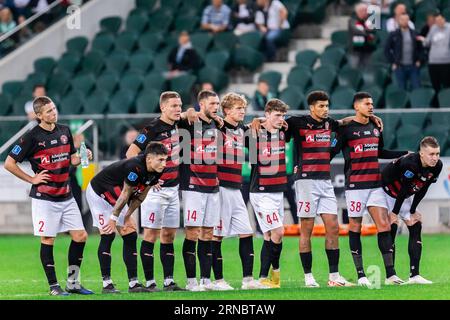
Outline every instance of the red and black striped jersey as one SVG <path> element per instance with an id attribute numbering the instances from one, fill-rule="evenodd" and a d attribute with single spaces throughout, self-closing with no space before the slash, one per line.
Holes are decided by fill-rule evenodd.
<path id="1" fill-rule="evenodd" d="M 124 183 L 132 187 L 134 192 L 130 199 L 140 195 L 146 188 L 157 184 L 162 175 L 161 173 L 155 172 L 148 172 L 146 166 L 145 155 L 141 154 L 137 156 L 129 159 L 124 159 L 111 164 L 98 173 L 91 181 L 90 183 L 95 193 L 101 197 L 112 206 L 114 206 L 122 191 Z"/>
<path id="2" fill-rule="evenodd" d="M 295 176 L 295 180 L 303 179 L 326 180 L 331 179 L 330 168 L 331 136 L 332 132 L 337 132 L 339 125 L 338 121 L 328 118 L 321 122 L 317 121 L 309 115 L 305 116 L 293 116 L 287 119 L 288 127 L 287 135 L 294 138 L 296 165 L 299 167 Z"/>
<path id="3" fill-rule="evenodd" d="M 352 121 L 346 126 L 339 127 L 336 137 L 335 145 L 332 152 L 332 157 L 342 150 L 345 161 L 345 165 L 346 189 L 350 190 L 363 189 L 369 189 L 381 187 L 381 174 L 378 159 L 393 159 L 407 154 L 407 151 L 390 151 L 384 149 L 383 135 L 375 124 L 371 122 L 364 124 L 354 121 Z"/>
<path id="4" fill-rule="evenodd" d="M 181 134 L 182 154 L 183 163 L 180 168 L 180 189 L 187 191 L 195 191 L 205 193 L 214 193 L 219 191 L 218 169 L 217 162 L 217 158 L 219 134 L 221 134 L 214 121 L 208 122 L 201 120 L 190 125 L 187 120 L 180 120 L 179 125 L 180 129 L 187 130 L 186 135 Z M 186 136 L 190 137 L 188 141 L 184 140 Z M 190 151 L 188 156 L 184 153 Z M 186 147 L 190 144 L 190 148 Z"/>
<path id="5" fill-rule="evenodd" d="M 413 153 L 395 160 L 387 165 L 382 172 L 382 176 L 383 188 L 386 193 L 397 200 L 394 207 L 393 212 L 398 214 L 405 199 L 413 195 L 415 195 L 411 209 L 411 212 L 414 213 L 418 205 L 425 195 L 430 185 L 436 182 L 442 170 L 443 165 L 441 160 L 439 160 L 435 167 L 423 167 L 419 153 Z"/>
<path id="6" fill-rule="evenodd" d="M 224 125 L 221 129 L 222 132 L 223 142 L 219 149 L 219 157 L 220 161 L 218 165 L 218 171 L 219 185 L 223 187 L 238 189 L 242 189 L 242 165 L 245 160 L 244 148 L 245 146 L 245 133 L 248 128 L 240 122 L 236 127 L 224 120 Z"/>
<path id="7" fill-rule="evenodd" d="M 51 179 L 45 184 L 34 185 L 31 187 L 30 196 L 37 199 L 59 202 L 60 201 L 65 201 L 72 198 L 72 194 L 69 181 L 69 171 L 71 164 L 71 155 L 76 153 L 71 133 L 69 127 L 57 123 L 52 131 L 47 131 L 38 125 L 24 135 L 8 154 L 19 163 L 25 160 L 29 161 L 34 172 L 37 173 L 47 169 Z"/>
<path id="8" fill-rule="evenodd" d="M 271 192 L 282 192 L 286 190 L 287 186 L 286 159 L 285 160 L 286 143 L 288 138 L 284 130 L 279 130 L 275 133 L 271 133 L 264 129 L 255 140 L 252 136 L 249 139 L 250 157 L 252 164 L 251 177 L 250 192 L 266 193 Z M 257 158 L 255 162 L 253 160 L 252 152 L 256 152 Z M 256 143 L 256 151 L 254 147 Z"/>
<path id="9" fill-rule="evenodd" d="M 162 182 L 161 187 L 173 187 L 179 185 L 179 175 L 180 153 L 179 134 L 178 127 L 176 123 L 172 125 L 163 121 L 159 118 L 155 118 L 150 121 L 149 125 L 142 130 L 133 143 L 143 151 L 150 142 L 159 142 L 164 144 L 169 151 L 166 168 L 165 168 L 161 177 Z"/>

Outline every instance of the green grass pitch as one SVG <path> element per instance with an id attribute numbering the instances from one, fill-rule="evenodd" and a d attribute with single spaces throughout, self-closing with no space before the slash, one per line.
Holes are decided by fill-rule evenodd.
<path id="1" fill-rule="evenodd" d="M 117 236 L 113 246 L 113 256 L 112 277 L 114 282 L 123 293 L 118 295 L 105 295 L 97 294 L 90 296 L 50 297 L 44 273 L 41 266 L 39 256 L 39 239 L 31 236 L 0 236 L 0 299 L 74 299 L 78 300 L 143 299 L 187 300 L 209 299 L 216 300 L 236 299 L 240 300 L 313 299 L 321 300 L 334 299 L 450 299 L 450 235 L 424 235 L 423 240 L 423 252 L 421 268 L 421 274 L 435 283 L 428 286 L 413 286 L 389 287 L 382 285 L 380 289 L 370 289 L 356 287 L 348 288 L 326 288 L 328 271 L 323 238 L 313 238 L 313 273 L 322 287 L 311 289 L 303 288 L 303 272 L 301 268 L 298 253 L 298 238 L 286 237 L 284 241 L 281 259 L 281 268 L 282 284 L 280 289 L 249 291 L 237 290 L 225 292 L 182 292 L 134 294 L 126 294 L 127 284 L 125 267 L 122 260 L 122 240 Z M 99 237 L 93 235 L 88 240 L 81 272 L 81 278 L 84 285 L 97 293 L 101 292 L 101 281 L 97 255 Z M 226 239 L 223 244 L 224 272 L 225 279 L 235 288 L 239 288 L 242 276 L 237 239 Z M 59 282 L 64 286 L 65 272 L 67 265 L 67 249 L 71 239 L 66 236 L 62 236 L 57 239 L 55 246 L 55 260 Z M 399 236 L 397 240 L 397 253 L 396 268 L 400 278 L 407 279 L 409 270 L 409 260 L 407 252 L 407 236 Z M 382 259 L 377 247 L 377 237 L 363 237 L 363 246 L 364 264 L 367 270 L 369 265 L 382 265 Z M 343 236 L 340 240 L 341 254 L 340 273 L 349 280 L 354 281 L 356 276 L 348 245 L 348 238 Z M 181 252 L 183 237 L 178 235 L 175 245 L 176 254 L 175 271 L 175 280 L 181 285 L 185 286 L 185 275 Z M 159 244 L 155 251 L 155 274 L 158 285 L 162 287 L 162 271 L 159 259 Z M 258 238 L 254 240 L 255 250 L 255 259 L 254 274 L 257 275 L 259 270 L 259 255 L 262 239 Z M 144 281 L 142 269 L 138 276 Z M 381 270 L 384 282 L 384 269 Z"/>

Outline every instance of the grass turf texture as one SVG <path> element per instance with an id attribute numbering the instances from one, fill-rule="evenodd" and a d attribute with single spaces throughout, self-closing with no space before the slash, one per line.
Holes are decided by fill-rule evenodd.
<path id="1" fill-rule="evenodd" d="M 298 253 L 298 238 L 284 238 L 281 260 L 281 289 L 243 291 L 239 290 L 223 292 L 170 292 L 135 294 L 127 294 L 128 283 L 125 268 L 122 258 L 122 240 L 117 236 L 113 246 L 112 278 L 116 285 L 123 293 L 116 295 L 102 295 L 100 271 L 97 256 L 98 236 L 93 235 L 88 239 L 81 271 L 82 284 L 98 294 L 90 296 L 72 295 L 68 297 L 49 297 L 46 279 L 39 258 L 39 239 L 31 236 L 0 236 L 0 299 L 110 300 L 114 299 L 133 300 L 155 299 L 173 300 L 210 299 L 214 300 L 239 299 L 263 300 L 268 299 L 315 299 L 320 300 L 335 299 L 450 299 L 450 235 L 423 235 L 424 244 L 421 268 L 421 274 L 435 283 L 427 286 L 412 285 L 391 287 L 382 284 L 381 288 L 372 290 L 357 287 L 347 288 L 327 288 L 328 268 L 323 238 L 313 238 L 313 272 L 321 287 L 312 289 L 304 288 L 303 276 Z M 238 249 L 238 239 L 226 239 L 223 243 L 222 250 L 224 261 L 224 278 L 235 288 L 240 288 L 242 272 Z M 65 284 L 67 261 L 67 251 L 70 241 L 69 236 L 60 236 L 55 243 L 55 260 L 59 282 L 64 288 Z M 409 272 L 409 260 L 407 252 L 408 236 L 398 236 L 397 241 L 397 250 L 396 269 L 400 278 L 407 280 Z M 362 237 L 363 245 L 364 264 L 366 269 L 371 265 L 382 266 L 382 259 L 377 246 L 377 237 Z M 340 243 L 341 248 L 340 273 L 349 280 L 356 282 L 356 275 L 348 245 L 348 237 L 342 237 Z M 175 243 L 175 279 L 180 286 L 185 286 L 185 274 L 181 251 L 183 238 L 178 236 Z M 155 275 L 158 286 L 162 288 L 162 269 L 159 257 L 159 244 L 155 249 Z M 259 271 L 259 255 L 262 239 L 255 239 L 255 260 L 254 275 L 257 276 Z M 139 279 L 144 282 L 143 272 L 139 269 Z M 384 283 L 384 268 L 381 268 L 382 283 Z M 138 268 L 142 270 L 139 258 Z M 138 253 L 140 245 L 138 241 Z"/>

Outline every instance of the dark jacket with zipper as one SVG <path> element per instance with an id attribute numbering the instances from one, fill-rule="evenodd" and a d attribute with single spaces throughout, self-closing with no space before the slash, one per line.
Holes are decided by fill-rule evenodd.
<path id="1" fill-rule="evenodd" d="M 390 33 L 386 42 L 384 50 L 385 56 L 389 63 L 399 65 L 401 64 L 403 51 L 403 38 L 401 29 L 400 28 Z M 411 35 L 413 50 L 413 61 L 414 63 L 423 61 L 423 47 L 421 42 L 416 39 L 419 34 L 415 30 L 409 29 Z"/>

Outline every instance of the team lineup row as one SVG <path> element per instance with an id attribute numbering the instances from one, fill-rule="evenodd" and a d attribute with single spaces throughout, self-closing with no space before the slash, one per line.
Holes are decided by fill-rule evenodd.
<path id="1" fill-rule="evenodd" d="M 118 293 L 111 279 L 111 247 L 117 231 L 123 239 L 123 256 L 129 280 L 129 292 L 150 292 L 159 291 L 154 278 L 154 244 L 160 239 L 160 254 L 164 276 L 163 291 L 233 290 L 223 278 L 221 242 L 224 237 L 239 236 L 239 253 L 242 264 L 242 289 L 280 288 L 280 258 L 283 234 L 283 192 L 287 186 L 285 143 L 293 139 L 295 152 L 295 188 L 301 227 L 299 250 L 307 287 L 319 287 L 312 273 L 311 236 L 316 216 L 321 216 L 326 230 L 326 251 L 329 267 L 329 286 L 353 286 L 339 272 L 339 232 L 336 197 L 330 179 L 330 161 L 341 151 L 345 157 L 346 200 L 349 217 L 349 243 L 358 277 L 358 286 L 372 286 L 364 273 L 361 239 L 361 223 L 364 214 L 370 214 L 378 230 L 378 244 L 386 270 L 386 284 L 404 284 L 395 271 L 395 239 L 399 214 L 409 229 L 410 278 L 407 283 L 432 283 L 419 274 L 421 251 L 421 215 L 416 209 L 431 184 L 436 182 L 442 168 L 439 145 L 434 137 L 426 137 L 421 140 L 419 153 L 384 150 L 382 123 L 374 114 L 371 95 L 364 92 L 356 93 L 353 100 L 355 116 L 336 121 L 329 117 L 329 97 L 324 91 L 313 91 L 308 97 L 310 115 L 285 117 L 289 108 L 282 100 L 274 99 L 267 101 L 264 119 L 256 119 L 249 125 L 243 125 L 246 108 L 246 98 L 234 93 L 227 93 L 221 100 L 213 91 L 201 91 L 198 97 L 200 108 L 198 113 L 191 109 L 183 114 L 180 96 L 175 92 L 163 92 L 160 97 L 161 116 L 153 120 L 143 129 L 127 152 L 127 159 L 116 162 L 105 168 L 92 179 L 85 193 L 94 222 L 101 235 L 98 254 L 103 283 L 103 293 Z M 26 134 L 11 151 L 5 163 L 5 168 L 19 178 L 32 184 L 31 192 L 34 234 L 41 237 L 41 259 L 52 295 L 93 294 L 80 284 L 77 272 L 70 272 L 65 291 L 60 286 L 56 278 L 53 255 L 53 246 L 56 235 L 61 232 L 70 232 L 72 239 L 68 254 L 70 270 L 79 270 L 87 237 L 80 214 L 69 188 L 68 167 L 80 165 L 80 161 L 69 128 L 57 123 L 57 108 L 49 97 L 38 97 L 32 104 L 40 124 Z M 261 250 L 259 280 L 253 277 L 253 234 L 247 209 L 242 197 L 242 159 L 245 147 L 257 146 L 251 172 L 250 200 L 258 223 L 264 234 L 264 242 Z M 173 278 L 175 260 L 173 243 L 180 219 L 179 189 L 181 190 L 185 235 L 182 251 L 187 280 L 186 289 L 179 288 Z M 141 285 L 137 276 L 137 226 L 130 214 L 141 206 L 141 221 L 144 232 L 140 252 L 146 283 Z M 17 165 L 25 159 L 30 162 L 35 175 L 30 177 Z M 395 159 L 380 173 L 378 158 Z M 200 264 L 200 283 L 196 276 L 196 258 Z M 180 130 L 187 130 L 190 135 L 180 135 Z M 210 161 L 227 157 L 227 161 Z M 217 116 L 220 108 L 224 118 Z M 211 271 L 216 280 L 211 282 Z M 332 141 L 333 131 L 337 137 Z"/>

